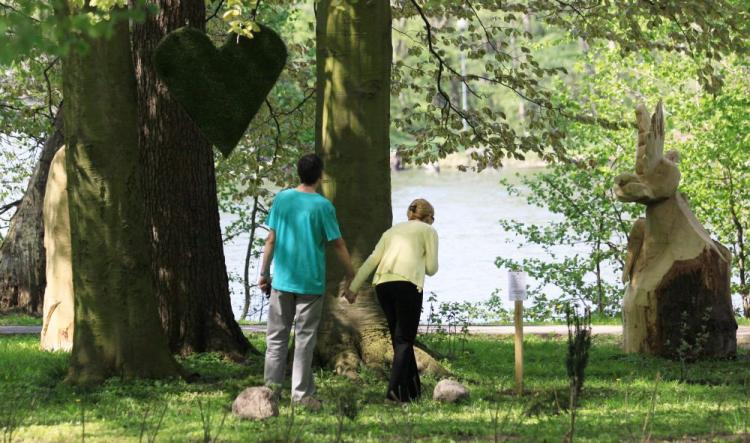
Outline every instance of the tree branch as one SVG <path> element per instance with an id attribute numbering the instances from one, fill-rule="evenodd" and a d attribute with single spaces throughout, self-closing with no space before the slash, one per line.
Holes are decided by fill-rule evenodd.
<path id="1" fill-rule="evenodd" d="M 415 39 L 414 37 L 407 33 L 393 26 L 392 25 L 392 30 L 393 30 L 400 34 L 404 36 L 416 44 L 417 44 L 424 47 L 423 43 Z"/>
<path id="2" fill-rule="evenodd" d="M 278 115 L 276 115 L 270 101 L 266 97 L 265 103 L 274 122 L 276 127 L 276 133 L 274 138 L 275 142 L 275 146 L 274 153 L 272 159 L 272 164 L 275 164 L 279 151 L 281 147 L 281 130 L 280 123 L 278 119 Z"/>
<path id="3" fill-rule="evenodd" d="M 59 57 L 55 57 L 47 66 L 43 71 L 44 76 L 47 88 L 48 110 L 49 113 L 48 116 L 50 120 L 54 120 L 54 114 L 52 109 L 53 103 L 52 89 L 51 82 L 49 76 L 49 72 L 59 60 Z"/>
<path id="4" fill-rule="evenodd" d="M 19 206 L 23 200 L 24 199 L 19 199 L 17 200 L 2 206 L 0 206 L 0 215 L 1 215 L 13 208 Z"/>
<path id="5" fill-rule="evenodd" d="M 525 94 L 509 84 L 503 81 L 498 78 L 492 78 L 480 75 L 475 74 L 470 74 L 464 78 L 471 79 L 476 79 L 485 81 L 502 86 L 510 90 L 518 96 L 524 100 L 546 109 L 553 110 L 557 110 L 551 104 L 547 103 L 543 103 L 538 100 L 533 99 L 529 97 Z"/>
<path id="6" fill-rule="evenodd" d="M 474 15 L 484 32 L 488 43 L 493 49 L 496 53 L 500 52 L 496 46 L 494 40 L 479 16 L 478 11 L 474 7 L 470 0 L 466 0 L 466 3 L 472 11 Z"/>
<path id="7" fill-rule="evenodd" d="M 300 110 L 304 105 L 304 104 L 317 94 L 315 88 L 311 88 L 306 96 L 293 108 L 290 110 L 275 115 L 280 116 L 287 116 L 292 114 Z"/>
<path id="8" fill-rule="evenodd" d="M 225 0 L 220 0 L 217 5 L 215 9 L 211 15 L 205 19 L 205 23 L 215 18 L 218 14 Z"/>
<path id="9" fill-rule="evenodd" d="M 438 69 L 436 75 L 436 84 L 439 94 L 445 103 L 441 108 L 444 118 L 444 125 L 446 125 L 451 110 L 457 115 L 471 128 L 474 135 L 480 140 L 486 142 L 486 138 L 479 133 L 478 129 L 474 123 L 465 112 L 454 105 L 449 96 L 444 90 L 442 86 L 442 77 L 445 69 L 447 69 L 455 75 L 460 78 L 470 92 L 477 97 L 479 97 L 468 84 L 463 76 L 457 72 L 447 64 L 441 55 L 436 51 L 432 42 L 432 27 L 422 8 L 418 4 L 415 0 L 410 0 L 413 5 L 419 14 L 425 26 L 427 43 L 429 52 L 438 62 Z"/>
<path id="10" fill-rule="evenodd" d="M 253 21 L 255 21 L 257 17 L 257 15 L 261 2 L 261 0 L 257 0 L 254 8 L 251 13 L 251 17 Z"/>
<path id="11" fill-rule="evenodd" d="M 17 111 L 21 111 L 22 109 L 18 107 L 11 105 L 10 105 L 3 103 L 0 102 L 0 108 L 3 108 L 12 110 Z"/>
<path id="12" fill-rule="evenodd" d="M 41 22 L 37 19 L 24 13 L 16 8 L 6 3 L 2 2 L 0 2 L 0 7 L 1 7 L 12 12 L 37 23 Z"/>
<path id="13" fill-rule="evenodd" d="M 426 41 L 428 50 L 431 56 L 436 60 L 438 67 L 436 75 L 436 79 L 438 94 L 444 103 L 441 107 L 445 125 L 451 112 L 455 114 L 469 126 L 477 140 L 484 143 L 491 144 L 483 132 L 479 130 L 477 123 L 473 121 L 470 114 L 456 106 L 442 87 L 442 78 L 446 71 L 460 80 L 462 84 L 466 86 L 469 92 L 477 98 L 482 98 L 472 87 L 469 80 L 481 80 L 502 86 L 510 90 L 520 98 L 545 109 L 557 112 L 562 111 L 555 108 L 549 100 L 543 97 L 535 98 L 524 92 L 515 86 L 509 81 L 504 80 L 500 77 L 491 77 L 474 74 L 462 74 L 450 65 L 436 49 L 433 43 L 433 27 L 421 6 L 414 0 L 409 0 L 416 10 L 424 25 L 426 33 Z M 491 46 L 498 52 L 490 34 L 480 19 L 480 23 Z M 479 13 L 474 11 L 477 18 Z"/>
<path id="14" fill-rule="evenodd" d="M 555 2 L 564 7 L 566 7 L 572 10 L 577 15 L 585 21 L 587 21 L 586 17 L 581 11 L 581 10 L 571 3 L 566 2 L 559 0 L 555 0 L 557 1 Z"/>
<path id="15" fill-rule="evenodd" d="M 410 0 L 413 5 L 417 10 L 425 26 L 425 30 L 427 34 L 426 38 L 429 51 L 439 64 L 439 75 L 442 76 L 442 71 L 445 69 L 460 79 L 467 87 L 472 94 L 477 98 L 481 98 L 479 94 L 466 82 L 464 76 L 447 63 L 444 58 L 440 55 L 434 47 L 432 40 L 433 40 L 433 28 L 423 9 L 418 4 L 415 0 Z M 447 99 L 447 96 L 443 97 Z"/>

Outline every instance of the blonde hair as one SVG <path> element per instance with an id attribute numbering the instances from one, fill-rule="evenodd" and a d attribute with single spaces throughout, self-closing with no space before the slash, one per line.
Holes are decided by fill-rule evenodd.
<path id="1" fill-rule="evenodd" d="M 419 220 L 423 221 L 430 217 L 434 217 L 434 208 L 427 200 L 419 198 L 421 199 L 415 199 L 408 207 L 407 212 L 407 216 L 408 220 Z"/>

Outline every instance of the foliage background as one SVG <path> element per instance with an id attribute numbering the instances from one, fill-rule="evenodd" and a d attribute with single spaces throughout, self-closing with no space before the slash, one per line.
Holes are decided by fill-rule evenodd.
<path id="1" fill-rule="evenodd" d="M 543 206 L 562 217 L 542 227 L 502 219 L 500 228 L 517 233 L 517 244 L 536 243 L 546 247 L 549 259 L 523 262 L 499 256 L 497 266 L 526 270 L 536 280 L 531 318 L 540 320 L 560 315 L 560 301 L 575 300 L 589 304 L 602 315 L 617 315 L 620 299 L 619 274 L 630 224 L 643 210 L 638 206 L 615 203 L 611 191 L 614 176 L 631 169 L 634 152 L 633 107 L 642 100 L 652 107 L 660 97 L 667 107 L 668 147 L 681 151 L 682 188 L 699 218 L 734 254 L 734 292 L 748 298 L 744 237 L 748 219 L 748 120 L 745 116 L 748 102 L 748 1 L 700 2 L 504 2 L 437 0 L 393 0 L 392 4 L 394 61 L 392 67 L 391 148 L 411 164 L 430 163 L 451 154 L 457 154 L 462 168 L 479 170 L 500 165 L 508 159 L 544 159 L 549 163 L 545 171 L 517 186 L 504 183 L 510 192 L 525 195 L 531 205 Z M 225 227 L 225 241 L 241 237 L 247 244 L 244 272 L 233 276 L 246 297 L 245 314 L 262 307 L 262 299 L 254 293 L 252 265 L 263 237 L 261 223 L 275 191 L 294 183 L 294 162 L 300 153 L 314 150 L 314 1 L 247 2 L 208 0 L 209 34 L 219 42 L 230 28 L 262 22 L 280 31 L 289 48 L 289 65 L 237 150 L 229 159 L 215 158 L 221 209 L 230 221 Z M 111 8 L 119 2 L 99 2 L 94 12 L 82 12 L 63 22 L 54 19 L 54 1 L 4 0 L 0 4 L 0 66 L 0 233 L 4 232 L 60 104 L 60 57 L 72 50 L 86 50 L 80 36 L 107 34 L 111 20 L 140 20 L 149 12 L 136 1 L 130 12 Z M 576 246 L 577 254 L 560 256 L 554 248 L 560 245 Z"/>

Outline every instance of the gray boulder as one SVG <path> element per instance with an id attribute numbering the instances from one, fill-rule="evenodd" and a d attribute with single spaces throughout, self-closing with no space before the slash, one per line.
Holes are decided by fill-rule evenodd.
<path id="1" fill-rule="evenodd" d="M 278 401 L 270 388 L 264 386 L 262 387 L 251 387 L 244 390 L 237 396 L 232 405 L 232 413 L 241 418 L 260 420 L 279 415 Z"/>
<path id="2" fill-rule="evenodd" d="M 469 398 L 469 390 L 460 383 L 454 380 L 444 379 L 439 382 L 436 386 L 433 393 L 433 400 L 450 403 L 455 403 Z"/>

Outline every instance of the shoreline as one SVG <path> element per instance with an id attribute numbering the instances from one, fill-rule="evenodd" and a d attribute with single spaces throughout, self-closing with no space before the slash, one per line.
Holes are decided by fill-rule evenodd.
<path id="1" fill-rule="evenodd" d="M 568 331 L 566 325 L 548 325 L 546 326 L 524 326 L 524 334 L 538 336 L 543 338 L 562 337 L 567 337 Z M 468 326 L 468 335 L 514 336 L 515 326 Z M 41 333 L 42 326 L 0 326 L 0 336 L 27 335 L 37 335 Z M 592 325 L 592 335 L 620 336 L 622 332 L 622 325 Z M 737 342 L 739 348 L 750 349 L 750 326 L 739 326 L 737 332 Z M 265 333 L 267 327 L 263 324 L 255 325 L 241 325 L 241 329 L 245 332 L 256 333 Z M 432 329 L 436 326 L 420 325 L 419 330 L 420 334 L 428 333 L 428 329 Z M 461 335 L 459 332 L 451 335 Z"/>

